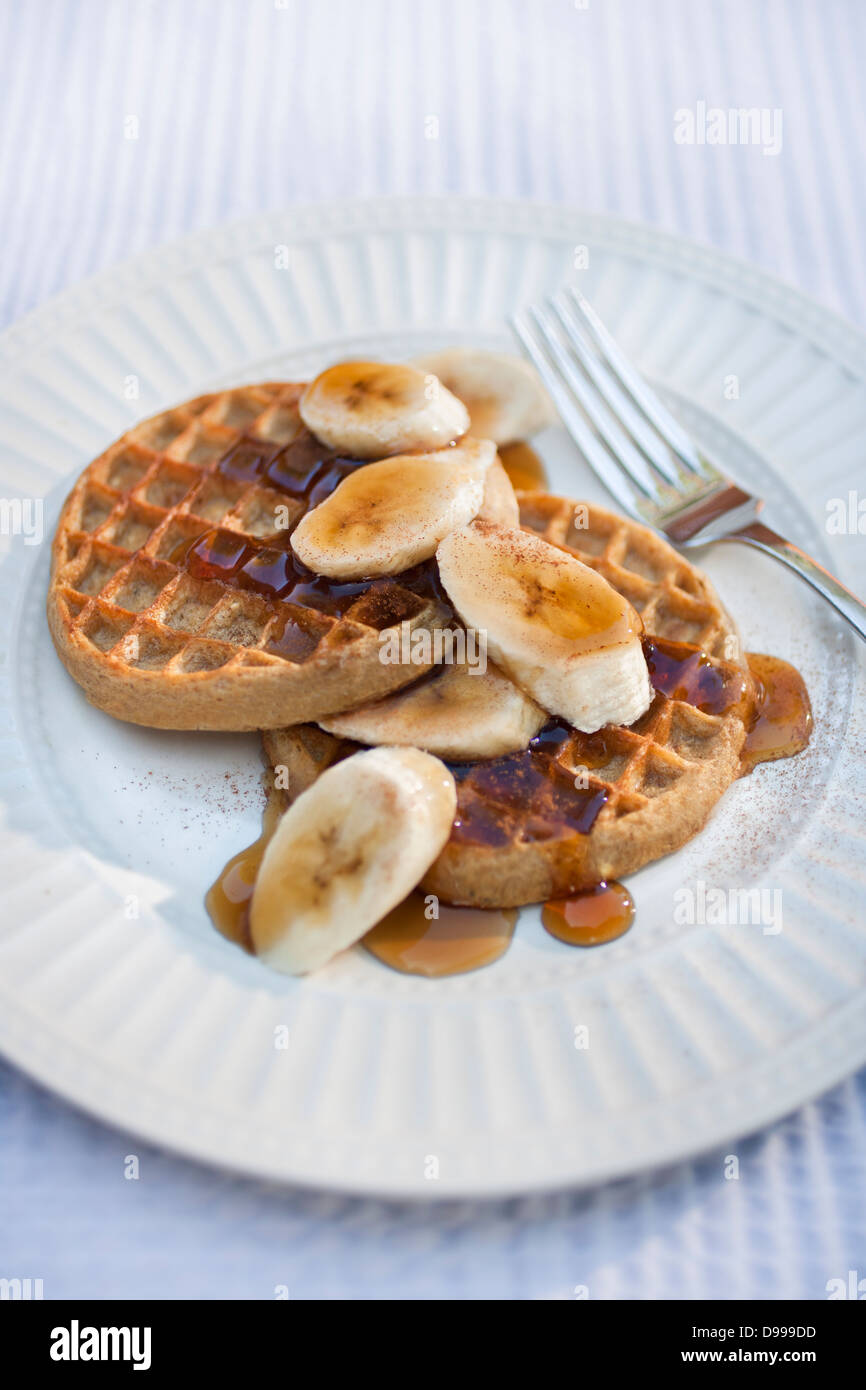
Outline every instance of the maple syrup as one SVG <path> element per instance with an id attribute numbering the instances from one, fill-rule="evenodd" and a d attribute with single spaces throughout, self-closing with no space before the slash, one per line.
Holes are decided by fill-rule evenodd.
<path id="1" fill-rule="evenodd" d="M 542 908 L 542 923 L 549 934 L 566 944 L 585 947 L 612 941 L 628 931 L 634 920 L 634 904 L 630 894 L 620 883 L 613 880 L 597 884 L 563 899 L 549 900 Z"/>
<path id="2" fill-rule="evenodd" d="M 332 579 L 309 570 L 290 549 L 277 547 L 273 542 L 259 544 L 224 528 L 216 527 L 181 542 L 170 554 L 170 560 L 199 580 L 219 580 L 234 587 L 252 591 L 274 604 L 288 602 L 335 617 L 342 617 L 361 595 L 372 594 L 373 601 L 362 619 L 370 625 L 384 628 L 415 615 L 418 605 L 407 607 L 406 590 L 422 600 L 435 599 L 451 614 L 434 559 L 421 563 L 398 577 L 397 584 L 404 593 L 401 598 L 394 583 L 372 578 L 348 581 Z M 274 605 L 271 613 L 283 612 Z"/>
<path id="3" fill-rule="evenodd" d="M 648 636 L 642 643 L 653 689 L 669 697 L 692 705 L 703 713 L 720 716 L 735 706 L 752 700 L 751 684 L 747 674 L 736 663 L 715 661 L 695 645 Z"/>
<path id="4" fill-rule="evenodd" d="M 244 561 L 256 553 L 256 548 L 242 536 L 225 528 L 213 527 L 181 542 L 170 552 L 169 560 L 181 568 L 185 568 L 193 577 L 207 580 L 216 579 L 226 582 L 233 578 Z"/>
<path id="5" fill-rule="evenodd" d="M 271 443 L 267 443 L 252 436 L 242 435 L 226 454 L 217 461 L 217 471 L 221 476 L 236 482 L 251 483 L 261 480 L 270 461 L 280 452 L 279 447 Z"/>
<path id="6" fill-rule="evenodd" d="M 266 848 L 276 829 L 284 808 L 284 803 L 278 792 L 270 788 L 263 817 L 261 834 L 255 842 L 231 858 L 225 866 L 205 897 L 205 906 L 216 929 L 224 936 L 250 953 L 254 953 L 250 931 L 249 912 L 256 879 Z"/>
<path id="7" fill-rule="evenodd" d="M 381 962 L 402 973 L 438 978 L 465 973 L 491 964 L 505 954 L 512 938 L 517 918 L 517 909 L 497 910 L 454 907 L 439 903 L 437 917 L 428 917 L 427 899 L 416 890 L 370 930 L 362 940 L 363 946 Z"/>
<path id="8" fill-rule="evenodd" d="M 218 580 L 234 587 L 250 590 L 271 601 L 291 599 L 302 605 L 340 618 L 356 597 L 369 589 L 371 580 L 348 584 L 328 580 L 303 566 L 289 546 L 290 527 L 277 536 L 262 541 L 218 525 L 180 542 L 169 555 L 170 560 L 199 580 Z M 347 475 L 362 465 L 363 461 L 341 456 L 321 443 L 306 429 L 293 441 L 281 447 L 244 435 L 216 464 L 216 473 L 234 482 L 249 483 L 258 482 L 300 503 L 304 512 L 324 501 Z"/>
<path id="9" fill-rule="evenodd" d="M 340 456 L 333 451 L 325 450 L 312 435 L 306 434 L 281 451 L 267 466 L 263 480 L 272 487 L 304 503 L 307 510 L 311 509 L 327 498 L 347 475 L 362 465 L 363 461 Z"/>
<path id="10" fill-rule="evenodd" d="M 278 601 L 287 600 L 340 617 L 354 600 L 371 586 L 372 580 L 345 582 L 328 579 L 311 571 L 299 561 L 291 549 L 278 547 L 274 543 L 260 544 L 227 529 L 217 527 L 201 533 L 179 544 L 170 555 L 172 562 L 185 569 L 195 578 L 202 580 L 218 580 L 259 594 L 267 600 Z"/>
<path id="11" fill-rule="evenodd" d="M 361 465 L 362 461 L 342 456 L 320 442 L 305 428 L 289 443 L 281 446 L 266 442 L 250 435 L 243 435 L 216 464 L 216 473 L 232 481 L 246 483 L 257 482 L 281 492 L 312 507 L 329 495 L 348 473 Z"/>
<path id="12" fill-rule="evenodd" d="M 748 654 L 746 658 L 756 685 L 756 700 L 755 715 L 741 754 L 741 775 L 749 774 L 758 763 L 794 756 L 807 746 L 812 732 L 812 711 L 807 689 L 802 677 L 795 667 L 778 658 L 761 654 Z"/>
<path id="13" fill-rule="evenodd" d="M 544 840 L 575 833 L 588 835 L 607 798 L 606 789 L 577 786 L 575 776 L 555 760 L 562 746 L 574 737 L 574 731 L 563 720 L 553 719 L 546 724 L 524 751 L 476 763 L 448 764 L 458 786 L 458 810 L 452 833 L 452 841 L 503 847 L 513 842 L 515 822 L 519 817 L 524 840 Z"/>
<path id="14" fill-rule="evenodd" d="M 545 464 L 533 448 L 523 440 L 498 447 L 499 457 L 514 489 L 524 491 L 545 490 L 550 486 Z"/>

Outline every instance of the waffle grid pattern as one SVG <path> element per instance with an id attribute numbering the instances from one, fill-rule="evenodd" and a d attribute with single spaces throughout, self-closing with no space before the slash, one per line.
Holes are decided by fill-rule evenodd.
<path id="1" fill-rule="evenodd" d="M 458 815 L 464 824 L 460 842 L 486 844 L 530 844 L 573 833 L 582 816 L 575 790 L 581 787 L 588 834 L 598 820 L 599 827 L 645 808 L 714 757 L 725 717 L 707 714 L 684 702 L 657 695 L 646 715 L 631 728 L 609 726 L 602 737 L 571 732 L 552 757 L 550 772 L 531 785 L 518 775 L 509 787 L 507 765 L 517 763 L 522 755 L 475 765 L 458 783 Z M 484 826 L 476 838 L 471 827 Z"/>
<path id="2" fill-rule="evenodd" d="M 177 559 L 178 550 L 213 529 L 232 533 L 268 558 L 268 543 L 283 539 L 305 510 L 303 502 L 262 482 L 263 468 L 302 432 L 297 406 L 302 387 L 294 384 L 264 384 L 205 396 L 135 426 L 90 466 L 69 499 L 58 529 L 53 585 L 55 598 L 65 609 L 68 626 L 123 674 L 123 668 L 183 675 L 228 668 L 299 666 L 321 649 L 335 648 L 422 611 L 424 601 L 392 582 L 387 606 L 361 593 L 340 618 L 301 603 L 286 602 L 219 579 L 194 579 Z M 256 456 L 265 460 L 261 468 L 253 467 Z"/>
<path id="3" fill-rule="evenodd" d="M 540 493 L 520 493 L 521 524 L 553 544 L 563 547 L 602 575 L 641 615 L 647 634 L 697 645 L 710 656 L 736 660 L 735 630 L 706 578 L 652 531 L 598 507 Z"/>

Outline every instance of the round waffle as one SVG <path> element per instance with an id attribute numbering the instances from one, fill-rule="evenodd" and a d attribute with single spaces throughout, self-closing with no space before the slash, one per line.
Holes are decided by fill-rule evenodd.
<path id="1" fill-rule="evenodd" d="M 54 541 L 47 616 L 58 653 L 91 702 L 118 718 L 143 725 L 173 729 L 246 730 L 273 727 L 335 713 L 388 693 L 417 678 L 424 666 L 381 662 L 381 632 L 405 621 L 412 629 L 435 622 L 441 611 L 430 591 L 392 580 L 350 585 L 331 584 L 308 573 L 291 557 L 289 530 L 358 463 L 324 448 L 303 427 L 298 410 L 302 384 L 266 383 L 205 395 L 142 422 L 128 431 L 84 471 L 63 507 Z"/>
<path id="2" fill-rule="evenodd" d="M 584 735 L 552 719 L 522 754 L 452 766 L 458 790 L 458 811 L 449 841 L 423 881 L 422 888 L 447 902 L 484 907 L 508 907 L 562 896 L 605 879 L 622 876 L 680 847 L 703 826 L 716 802 L 739 773 L 741 752 L 753 706 L 754 688 L 734 627 L 707 577 L 647 528 L 599 508 L 539 493 L 521 494 L 521 523 L 596 568 L 642 615 L 648 640 L 647 652 L 657 692 L 648 712 L 632 727 L 607 726 L 596 734 Z M 285 767 L 286 801 L 298 796 L 325 768 L 357 747 L 307 725 L 265 734 L 264 751 L 273 768 Z"/>

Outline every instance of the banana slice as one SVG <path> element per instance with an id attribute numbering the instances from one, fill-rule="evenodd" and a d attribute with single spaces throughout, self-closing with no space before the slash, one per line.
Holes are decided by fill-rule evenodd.
<path id="1" fill-rule="evenodd" d="M 368 744 L 411 745 L 450 760 L 463 761 L 500 756 L 525 749 L 549 717 L 546 712 L 491 663 L 484 672 L 464 662 L 435 668 L 432 675 L 405 691 L 344 714 L 319 721 L 322 728 L 333 734 Z"/>
<path id="2" fill-rule="evenodd" d="M 477 519 L 508 527 L 517 527 L 519 523 L 519 506 L 513 485 L 501 460 L 497 455 L 487 471 L 482 505 L 477 515 Z"/>
<path id="3" fill-rule="evenodd" d="M 477 521 L 448 535 L 437 550 L 440 578 L 462 621 L 486 635 L 488 654 L 518 684 L 549 712 L 567 719 L 576 729 L 591 733 L 608 723 L 630 725 L 650 707 L 652 691 L 641 644 L 642 626 L 638 613 L 600 575 L 574 557 L 529 533 Z"/>
<path id="4" fill-rule="evenodd" d="M 286 811 L 264 855 L 252 897 L 250 922 L 253 947 L 269 966 L 286 974 L 302 974 L 324 965 L 332 956 L 356 942 L 415 887 L 448 841 L 456 809 L 456 791 L 453 776 L 439 760 L 414 748 L 378 748 L 351 756 L 323 773 Z"/>
<path id="5" fill-rule="evenodd" d="M 435 376 L 407 365 L 362 361 L 343 362 L 324 371 L 307 386 L 298 404 L 305 426 L 325 444 L 357 459 L 377 459 L 410 451 L 435 450 L 452 443 L 466 433 L 470 425 L 467 409 Z"/>
<path id="6" fill-rule="evenodd" d="M 413 365 L 423 371 L 435 374 L 445 387 L 463 402 L 469 412 L 471 420 L 470 431 L 473 436 L 489 438 L 500 445 L 528 438 L 553 422 L 556 417 L 551 401 L 534 368 L 518 357 L 474 348 L 453 347 L 413 359 Z"/>
<path id="7" fill-rule="evenodd" d="M 301 561 L 317 574 L 347 580 L 401 573 L 433 555 L 441 538 L 478 515 L 484 499 L 486 473 L 497 456 L 491 441 L 469 440 L 459 446 L 427 454 L 399 456 L 358 467 L 340 483 L 331 495 L 304 516 L 292 534 L 290 543 Z"/>

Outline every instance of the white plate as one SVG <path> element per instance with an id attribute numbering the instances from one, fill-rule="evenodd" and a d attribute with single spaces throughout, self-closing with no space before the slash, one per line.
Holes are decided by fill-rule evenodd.
<path id="1" fill-rule="evenodd" d="M 769 559 L 719 545 L 705 562 L 753 648 L 792 658 L 807 676 L 816 713 L 816 736 L 806 756 L 760 770 L 728 792 L 707 830 L 684 851 L 633 876 L 637 924 L 620 942 L 584 952 L 549 939 L 534 911 L 523 912 L 510 953 L 493 968 L 437 983 L 393 974 L 358 948 L 303 983 L 276 977 L 214 935 L 201 896 L 227 856 L 256 835 L 261 796 L 254 738 L 153 733 L 122 725 L 91 709 L 55 659 L 42 615 L 49 548 L 9 538 L 1 573 L 2 649 L 0 1045 L 9 1057 L 64 1096 L 150 1140 L 255 1174 L 357 1192 L 428 1196 L 521 1192 L 612 1177 L 724 1143 L 785 1113 L 866 1061 L 861 652 L 823 604 Z M 43 308 L 0 338 L 3 496 L 44 496 L 46 537 L 75 474 L 133 419 L 224 383 L 304 374 L 340 354 L 402 355 L 457 341 L 508 346 L 504 314 L 572 274 L 576 246 L 590 251 L 580 282 L 636 361 L 671 392 L 687 423 L 723 465 L 773 499 L 768 515 L 784 531 L 866 590 L 862 537 L 827 538 L 824 504 L 856 487 L 866 431 L 866 349 L 856 330 L 750 268 L 657 232 L 563 209 L 453 201 L 398 201 L 303 209 L 197 237 L 100 276 Z M 757 925 L 678 925 L 676 890 L 699 885 L 780 891 L 784 928 L 772 935 Z M 553 430 L 541 441 L 558 491 L 606 500 L 564 437 Z M 574 1047 L 577 1026 L 589 1028 L 589 1049 Z M 289 1027 L 288 1048 L 274 1046 L 280 1025 Z"/>

